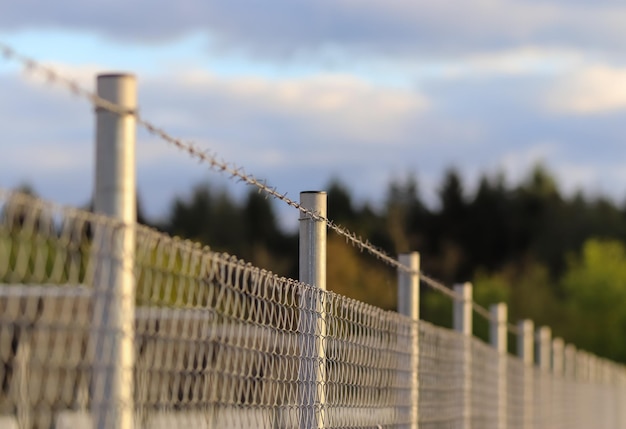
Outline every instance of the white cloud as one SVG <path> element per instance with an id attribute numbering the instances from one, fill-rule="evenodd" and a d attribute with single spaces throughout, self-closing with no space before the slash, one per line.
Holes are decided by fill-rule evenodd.
<path id="1" fill-rule="evenodd" d="M 306 135 L 301 140 L 319 139 L 318 145 L 331 138 L 337 144 L 365 143 L 378 144 L 398 139 L 407 124 L 427 111 L 429 103 L 425 96 L 415 91 L 378 86 L 351 75 L 322 73 L 301 78 L 275 79 L 242 76 L 230 77 L 220 76 L 200 71 L 180 75 L 151 77 L 143 85 L 147 91 L 156 92 L 157 87 L 167 91 L 158 104 L 164 106 L 166 114 L 158 107 L 145 106 L 154 116 L 166 122 L 178 118 L 177 123 L 201 123 L 200 117 L 204 116 L 206 126 L 246 128 L 232 131 L 238 135 L 262 126 L 264 135 L 279 139 L 295 127 L 299 127 Z M 186 99 L 187 103 L 172 104 L 175 98 Z M 283 128 L 272 129 L 272 124 Z"/>
<path id="2" fill-rule="evenodd" d="M 408 75 L 422 83 L 460 79 L 482 79 L 498 77 L 517 77 L 552 76 L 582 66 L 586 61 L 585 52 L 573 49 L 543 47 L 539 45 L 528 45 L 509 49 L 470 52 L 464 55 L 423 57 L 408 59 L 390 59 L 373 61 L 370 66 L 372 70 L 394 77 L 398 81 L 402 82 Z"/>
<path id="3" fill-rule="evenodd" d="M 587 67 L 576 71 L 569 76 L 564 76 L 561 82 L 557 83 L 553 90 L 548 93 L 545 100 L 545 105 L 551 110 L 562 113 L 589 114 L 604 112 L 626 108 L 626 68 L 614 68 L 604 65 L 598 65 Z"/>
<path id="4" fill-rule="evenodd" d="M 496 74 L 512 75 L 535 74 L 552 74 L 564 69 L 568 69 L 583 62 L 583 54 L 577 50 L 567 49 L 546 48 L 538 46 L 525 46 L 515 49 L 484 53 L 472 54 L 465 57 L 460 61 L 460 66 L 465 67 L 475 74 L 485 75 Z"/>

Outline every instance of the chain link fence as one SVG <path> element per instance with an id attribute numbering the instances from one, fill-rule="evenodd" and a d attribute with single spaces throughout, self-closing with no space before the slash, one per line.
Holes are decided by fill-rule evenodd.
<path id="1" fill-rule="evenodd" d="M 617 428 L 626 425 L 622 404 L 626 401 L 625 371 L 622 366 L 578 352 L 576 366 L 558 374 L 527 365 L 514 356 L 501 354 L 476 338 L 389 312 L 264 271 L 231 256 L 136 225 L 129 226 L 99 215 L 54 205 L 23 194 L 0 191 L 0 428 L 32 428 L 117 427 L 129 415 L 135 428 L 309 428 L 311 420 L 326 428 L 462 428 L 468 420 L 473 428 Z M 131 305 L 120 310 L 109 286 L 122 271 L 132 278 Z M 122 403 L 112 404 L 119 414 L 111 416 L 100 410 L 110 410 L 115 381 L 129 392 Z M 411 398 L 418 397 L 418 422 L 411 422 Z M 130 356 L 131 365 L 113 370 L 122 354 Z M 130 319 L 130 326 L 111 324 L 112 316 Z M 415 370 L 418 375 L 418 393 L 411 379 Z M 417 362 L 411 343 L 418 340 Z"/>

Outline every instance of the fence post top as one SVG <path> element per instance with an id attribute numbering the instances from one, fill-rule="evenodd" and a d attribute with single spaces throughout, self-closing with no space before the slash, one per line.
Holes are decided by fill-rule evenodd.
<path id="1" fill-rule="evenodd" d="M 470 282 L 464 282 L 466 283 L 462 283 L 456 284 L 454 286 L 454 291 L 461 296 L 463 300 L 471 300 L 472 298 L 472 283 Z"/>
<path id="2" fill-rule="evenodd" d="M 420 259 L 420 253 L 416 251 L 411 251 L 413 252 L 401 253 L 398 256 L 398 260 L 404 265 L 406 265 L 410 267 L 410 268 L 419 267 Z"/>
<path id="3" fill-rule="evenodd" d="M 327 194 L 323 191 L 304 191 L 300 193 L 300 201 L 301 207 L 322 217 L 326 217 L 327 213 Z M 301 210 L 299 219 L 301 220 L 312 219 L 312 215 Z M 317 219 L 318 221 L 322 221 L 321 219 Z"/>
<path id="4" fill-rule="evenodd" d="M 490 307 L 490 312 L 492 316 L 493 317 L 499 321 L 503 323 L 506 323 L 507 318 L 508 314 L 508 306 L 507 304 L 503 302 L 498 302 L 500 303 L 491 304 Z"/>
<path id="5" fill-rule="evenodd" d="M 97 75 L 97 79 L 96 83 L 97 89 L 97 95 L 101 98 L 117 105 L 122 108 L 131 109 L 136 109 L 137 105 L 137 80 L 134 74 L 126 73 L 107 73 Z M 107 111 L 96 105 L 96 111 Z"/>
<path id="6" fill-rule="evenodd" d="M 307 191 L 301 191 L 300 194 L 301 196 L 307 194 L 315 194 L 324 195 L 328 194 L 324 191 L 318 191 L 311 190 Z"/>
<path id="7" fill-rule="evenodd" d="M 550 327 L 546 326 L 542 326 L 537 329 L 536 336 L 537 340 L 549 340 L 551 337 L 552 332 Z"/>
<path id="8" fill-rule="evenodd" d="M 508 309 L 508 305 L 504 302 L 499 302 L 490 305 L 490 310 L 494 311 L 502 312 L 507 310 Z"/>
<path id="9" fill-rule="evenodd" d="M 101 73 L 97 75 L 97 80 L 104 79 L 131 79 L 135 80 L 136 79 L 136 75 L 132 73 L 128 72 L 107 72 L 105 73 Z"/>
<path id="10" fill-rule="evenodd" d="M 524 319 L 518 321 L 518 327 L 520 331 L 521 334 L 527 333 L 532 333 L 534 330 L 534 321 L 530 319 Z"/>

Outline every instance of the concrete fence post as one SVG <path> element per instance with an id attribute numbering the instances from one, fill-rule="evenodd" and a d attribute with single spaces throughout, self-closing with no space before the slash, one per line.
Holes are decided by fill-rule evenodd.
<path id="1" fill-rule="evenodd" d="M 472 411 L 471 403 L 472 379 L 471 368 L 472 370 L 472 341 L 473 330 L 472 321 L 472 304 L 473 296 L 471 283 L 463 283 L 454 286 L 454 291 L 458 297 L 454 299 L 453 318 L 453 322 L 454 330 L 463 334 L 463 342 L 462 353 L 460 357 L 460 375 L 462 384 L 461 391 L 462 415 L 461 420 L 460 429 L 471 429 Z"/>
<path id="2" fill-rule="evenodd" d="M 532 320 L 525 319 L 518 322 L 518 335 L 517 354 L 524 364 L 523 381 L 523 414 L 521 427 L 524 429 L 532 429 L 534 426 L 534 417 L 535 413 L 534 400 L 534 324 Z"/>
<path id="3" fill-rule="evenodd" d="M 120 223 L 97 224 L 94 231 L 94 289 L 92 341 L 93 369 L 91 392 L 91 406 L 94 428 L 132 428 L 134 419 L 133 386 L 135 299 L 134 263 L 136 210 L 136 176 L 135 157 L 136 121 L 133 113 L 137 106 L 136 81 L 132 74 L 104 74 L 97 77 L 97 95 L 129 111 L 125 114 L 115 113 L 100 108 L 96 108 L 96 159 L 94 205 L 95 212 L 109 216 Z"/>
<path id="4" fill-rule="evenodd" d="M 491 318 L 490 323 L 490 344 L 498 351 L 498 362 L 497 369 L 498 373 L 496 391 L 497 389 L 497 402 L 494 406 L 497 413 L 497 429 L 506 429 L 507 425 L 508 397 L 507 383 L 508 333 L 507 329 L 508 313 L 508 309 L 506 303 L 499 303 L 491 306 L 490 309 Z"/>
<path id="5" fill-rule="evenodd" d="M 325 222 L 301 211 L 299 222 L 299 277 L 301 282 L 314 287 L 313 289 L 302 289 L 300 297 L 300 317 L 299 321 L 300 343 L 300 361 L 299 372 L 301 413 L 300 418 L 300 428 L 305 429 L 320 428 L 324 427 L 325 415 L 325 401 L 326 365 L 323 341 L 326 334 L 324 299 L 325 295 L 319 292 L 326 290 L 327 234 L 327 226 Z M 300 203 L 305 209 L 325 218 L 327 214 L 327 196 L 326 192 L 311 191 L 300 193 Z"/>
<path id="6" fill-rule="evenodd" d="M 420 287 L 419 283 L 420 259 L 418 251 L 399 255 L 399 263 L 410 268 L 411 272 L 398 270 L 398 312 L 412 319 L 411 338 L 411 345 L 410 366 L 411 370 L 410 391 L 410 423 L 409 427 L 412 429 L 418 429 L 418 418 L 419 384 L 418 377 L 419 355 L 419 328 L 418 324 L 420 316 Z"/>

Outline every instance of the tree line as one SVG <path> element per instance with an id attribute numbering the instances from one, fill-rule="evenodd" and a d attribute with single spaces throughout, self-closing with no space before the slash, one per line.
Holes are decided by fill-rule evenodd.
<path id="1" fill-rule="evenodd" d="M 467 190 L 460 175 L 453 169 L 446 172 L 439 185 L 435 207 L 424 202 L 415 176 L 390 183 L 382 203 L 356 202 L 348 187 L 337 180 L 331 180 L 326 189 L 328 196 L 328 217 L 392 255 L 412 251 L 420 251 L 422 271 L 448 285 L 468 281 L 474 284 L 474 299 L 483 306 L 502 301 L 509 303 L 509 321 L 531 318 L 537 324 L 553 327 L 553 334 L 593 353 L 626 363 L 626 255 L 626 208 L 603 196 L 587 196 L 580 192 L 567 196 L 560 190 L 553 176 L 545 167 L 538 165 L 519 184 L 508 184 L 503 174 L 483 175 L 473 193 Z M 175 197 L 162 221 L 148 220 L 138 204 L 138 220 L 165 232 L 203 243 L 216 251 L 224 251 L 282 276 L 298 279 L 298 234 L 281 227 L 272 200 L 254 190 L 238 200 L 224 190 L 201 182 L 188 195 Z M 390 310 L 396 307 L 396 273 L 390 267 L 346 243 L 345 239 L 331 232 L 328 237 L 327 286 L 329 290 Z M 423 319 L 445 326 L 451 326 L 452 304 L 447 297 L 422 287 L 421 313 Z M 475 317 L 476 334 L 486 339 L 488 330 L 486 321 Z"/>

